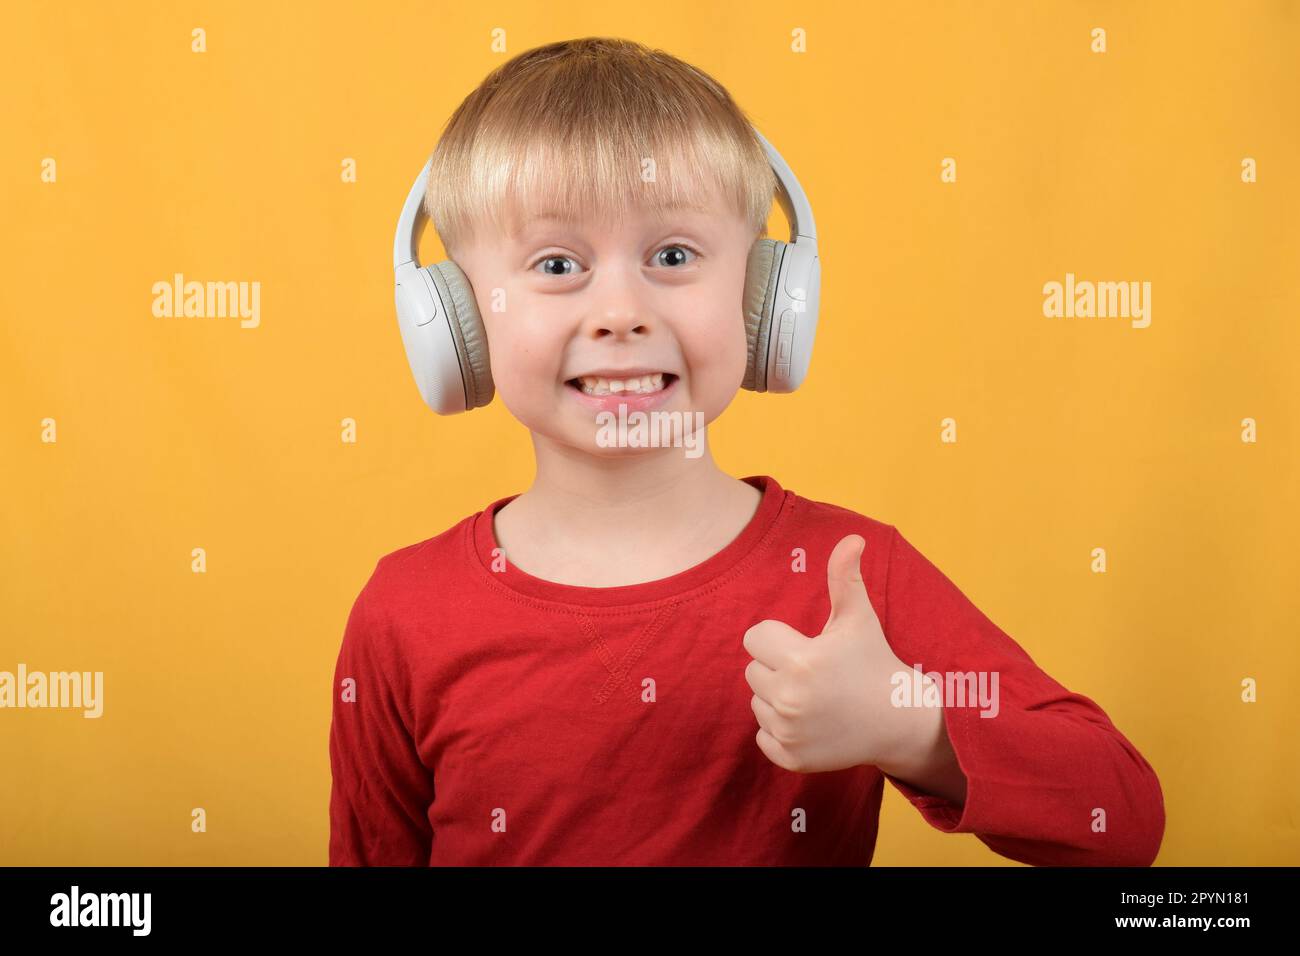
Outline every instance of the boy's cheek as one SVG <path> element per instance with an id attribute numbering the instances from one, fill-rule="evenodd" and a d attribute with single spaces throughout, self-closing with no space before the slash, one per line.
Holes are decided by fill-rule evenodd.
<path id="1" fill-rule="evenodd" d="M 687 357 L 691 369 L 697 370 L 697 375 L 701 381 L 692 386 L 703 391 L 708 385 L 715 389 L 724 389 L 733 382 L 738 387 L 743 378 L 748 358 L 747 346 L 743 315 L 738 315 L 734 322 L 719 320 L 711 323 L 712 333 L 694 344 Z"/>

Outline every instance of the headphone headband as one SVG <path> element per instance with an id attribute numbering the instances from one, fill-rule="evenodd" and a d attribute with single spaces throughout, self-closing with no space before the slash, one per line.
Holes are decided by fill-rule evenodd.
<path id="1" fill-rule="evenodd" d="M 777 200 L 790 224 L 791 243 L 800 242 L 801 246 L 810 245 L 815 249 L 817 243 L 815 223 L 808 199 L 796 176 L 781 155 L 757 129 L 752 129 L 766 150 L 769 162 L 778 179 Z M 417 177 L 408 195 L 399 218 L 394 244 L 394 270 L 409 262 L 418 266 L 418 242 L 428 217 L 423 203 L 432 164 L 431 156 Z"/>

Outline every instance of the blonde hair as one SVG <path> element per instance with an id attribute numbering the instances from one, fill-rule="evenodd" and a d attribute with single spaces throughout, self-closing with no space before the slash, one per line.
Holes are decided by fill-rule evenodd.
<path id="1" fill-rule="evenodd" d="M 725 203 L 750 223 L 755 238 L 763 237 L 778 181 L 747 117 L 722 86 L 702 71 L 663 51 L 618 38 L 590 37 L 547 44 L 521 53 L 492 71 L 452 114 L 433 153 L 424 206 L 450 257 L 487 222 L 510 235 L 531 215 L 552 214 L 571 221 L 590 214 L 612 223 L 639 206 L 661 215 L 673 205 L 707 205 L 709 192 L 720 192 Z"/>

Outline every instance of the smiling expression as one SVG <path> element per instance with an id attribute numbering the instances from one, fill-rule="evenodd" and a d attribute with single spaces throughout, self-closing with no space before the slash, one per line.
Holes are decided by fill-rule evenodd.
<path id="1" fill-rule="evenodd" d="M 532 217 L 516 228 L 482 231 L 457 253 L 456 261 L 471 282 L 488 339 L 491 369 L 497 392 L 511 413 L 533 432 L 574 448 L 601 455 L 636 453 L 643 450 L 598 447 L 595 440 L 597 412 L 626 404 L 629 409 L 677 411 L 711 422 L 726 408 L 740 387 L 748 360 L 741 302 L 747 258 L 754 237 L 746 220 L 733 210 L 712 204 L 671 208 L 662 215 L 640 210 L 613 223 L 589 218 L 573 222 L 546 215 Z"/>

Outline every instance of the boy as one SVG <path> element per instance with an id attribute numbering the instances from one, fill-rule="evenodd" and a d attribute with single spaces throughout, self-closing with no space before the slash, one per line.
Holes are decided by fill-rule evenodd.
<path id="1" fill-rule="evenodd" d="M 736 479 L 681 447 L 610 447 L 596 440 L 595 413 L 619 401 L 708 423 L 719 416 L 746 378 L 750 359 L 740 304 L 751 245 L 763 234 L 774 191 L 773 171 L 745 116 L 715 81 L 671 56 L 621 40 L 589 38 L 532 49 L 501 66 L 458 108 L 434 153 L 427 198 L 432 222 L 472 287 L 489 345 L 492 379 L 506 406 L 532 433 L 537 476 L 528 491 L 495 501 L 437 536 L 383 556 L 352 607 L 337 664 L 331 730 L 330 865 L 868 865 L 886 777 L 940 831 L 974 833 L 999 854 L 1034 865 L 1150 865 L 1164 833 L 1163 796 L 1152 768 L 1094 703 L 1054 682 L 891 525 L 785 490 L 769 475 Z M 655 159 L 653 183 L 642 178 L 644 156 Z"/>

